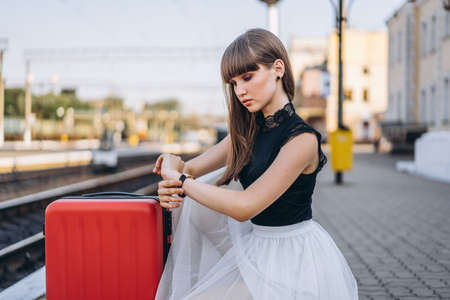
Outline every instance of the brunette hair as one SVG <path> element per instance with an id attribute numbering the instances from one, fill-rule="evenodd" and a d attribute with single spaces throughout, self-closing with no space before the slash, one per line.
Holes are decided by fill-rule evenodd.
<path id="1" fill-rule="evenodd" d="M 241 74 L 251 71 L 255 71 L 259 69 L 258 64 L 271 68 L 275 60 L 280 59 L 284 62 L 285 68 L 285 72 L 282 78 L 282 86 L 290 101 L 294 98 L 294 94 L 295 86 L 292 71 L 288 57 L 287 51 L 278 37 L 269 31 L 262 29 L 251 29 L 238 37 L 227 47 L 223 55 L 221 63 L 221 75 L 228 104 L 229 116 L 228 125 L 231 142 L 227 163 L 227 168 L 223 175 L 216 183 L 217 186 L 227 184 L 233 179 L 237 180 L 240 172 L 249 161 L 253 151 L 254 142 L 259 128 L 256 122 L 256 114 L 262 112 L 251 113 L 242 105 L 234 92 L 233 86 L 229 83 L 230 79 Z"/>

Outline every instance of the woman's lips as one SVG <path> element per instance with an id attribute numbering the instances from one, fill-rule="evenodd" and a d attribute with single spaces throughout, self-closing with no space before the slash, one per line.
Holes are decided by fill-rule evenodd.
<path id="1" fill-rule="evenodd" d="M 244 103 L 242 104 L 247 106 L 251 104 L 252 99 L 248 99 L 246 100 L 242 100 L 244 101 L 241 103 Z"/>

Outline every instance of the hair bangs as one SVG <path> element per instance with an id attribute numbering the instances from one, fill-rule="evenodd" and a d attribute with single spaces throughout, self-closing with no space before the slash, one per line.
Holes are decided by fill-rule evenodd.
<path id="1" fill-rule="evenodd" d="M 257 65 L 256 58 L 244 38 L 241 36 L 228 46 L 223 55 L 221 65 L 221 71 L 222 79 L 224 83 L 229 83 L 232 78 L 241 74 L 251 71 L 255 71 L 259 69 L 259 66 Z"/>

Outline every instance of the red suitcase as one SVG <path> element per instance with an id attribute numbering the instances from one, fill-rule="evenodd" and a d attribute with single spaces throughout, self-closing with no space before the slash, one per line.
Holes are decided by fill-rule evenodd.
<path id="1" fill-rule="evenodd" d="M 47 300 L 94 300 L 108 299 L 141 300 L 154 298 L 168 252 L 171 227 L 170 214 L 158 204 L 158 197 L 143 196 L 125 193 L 100 193 L 73 197 L 67 197 L 53 202 L 46 208 L 45 217 L 46 286 Z"/>

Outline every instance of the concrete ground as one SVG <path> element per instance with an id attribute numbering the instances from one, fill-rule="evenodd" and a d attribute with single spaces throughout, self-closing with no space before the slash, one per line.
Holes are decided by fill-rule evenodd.
<path id="1" fill-rule="evenodd" d="M 354 165 L 352 170 L 344 175 L 344 183 L 341 187 L 334 184 L 334 176 L 329 163 L 319 175 L 316 189 L 313 199 L 313 215 L 332 236 L 348 261 L 358 282 L 360 299 L 450 299 L 450 184 L 435 181 L 402 173 L 395 170 L 395 161 L 399 159 L 412 159 L 412 157 L 397 157 L 384 153 L 378 154 L 360 153 L 354 155 Z"/>

